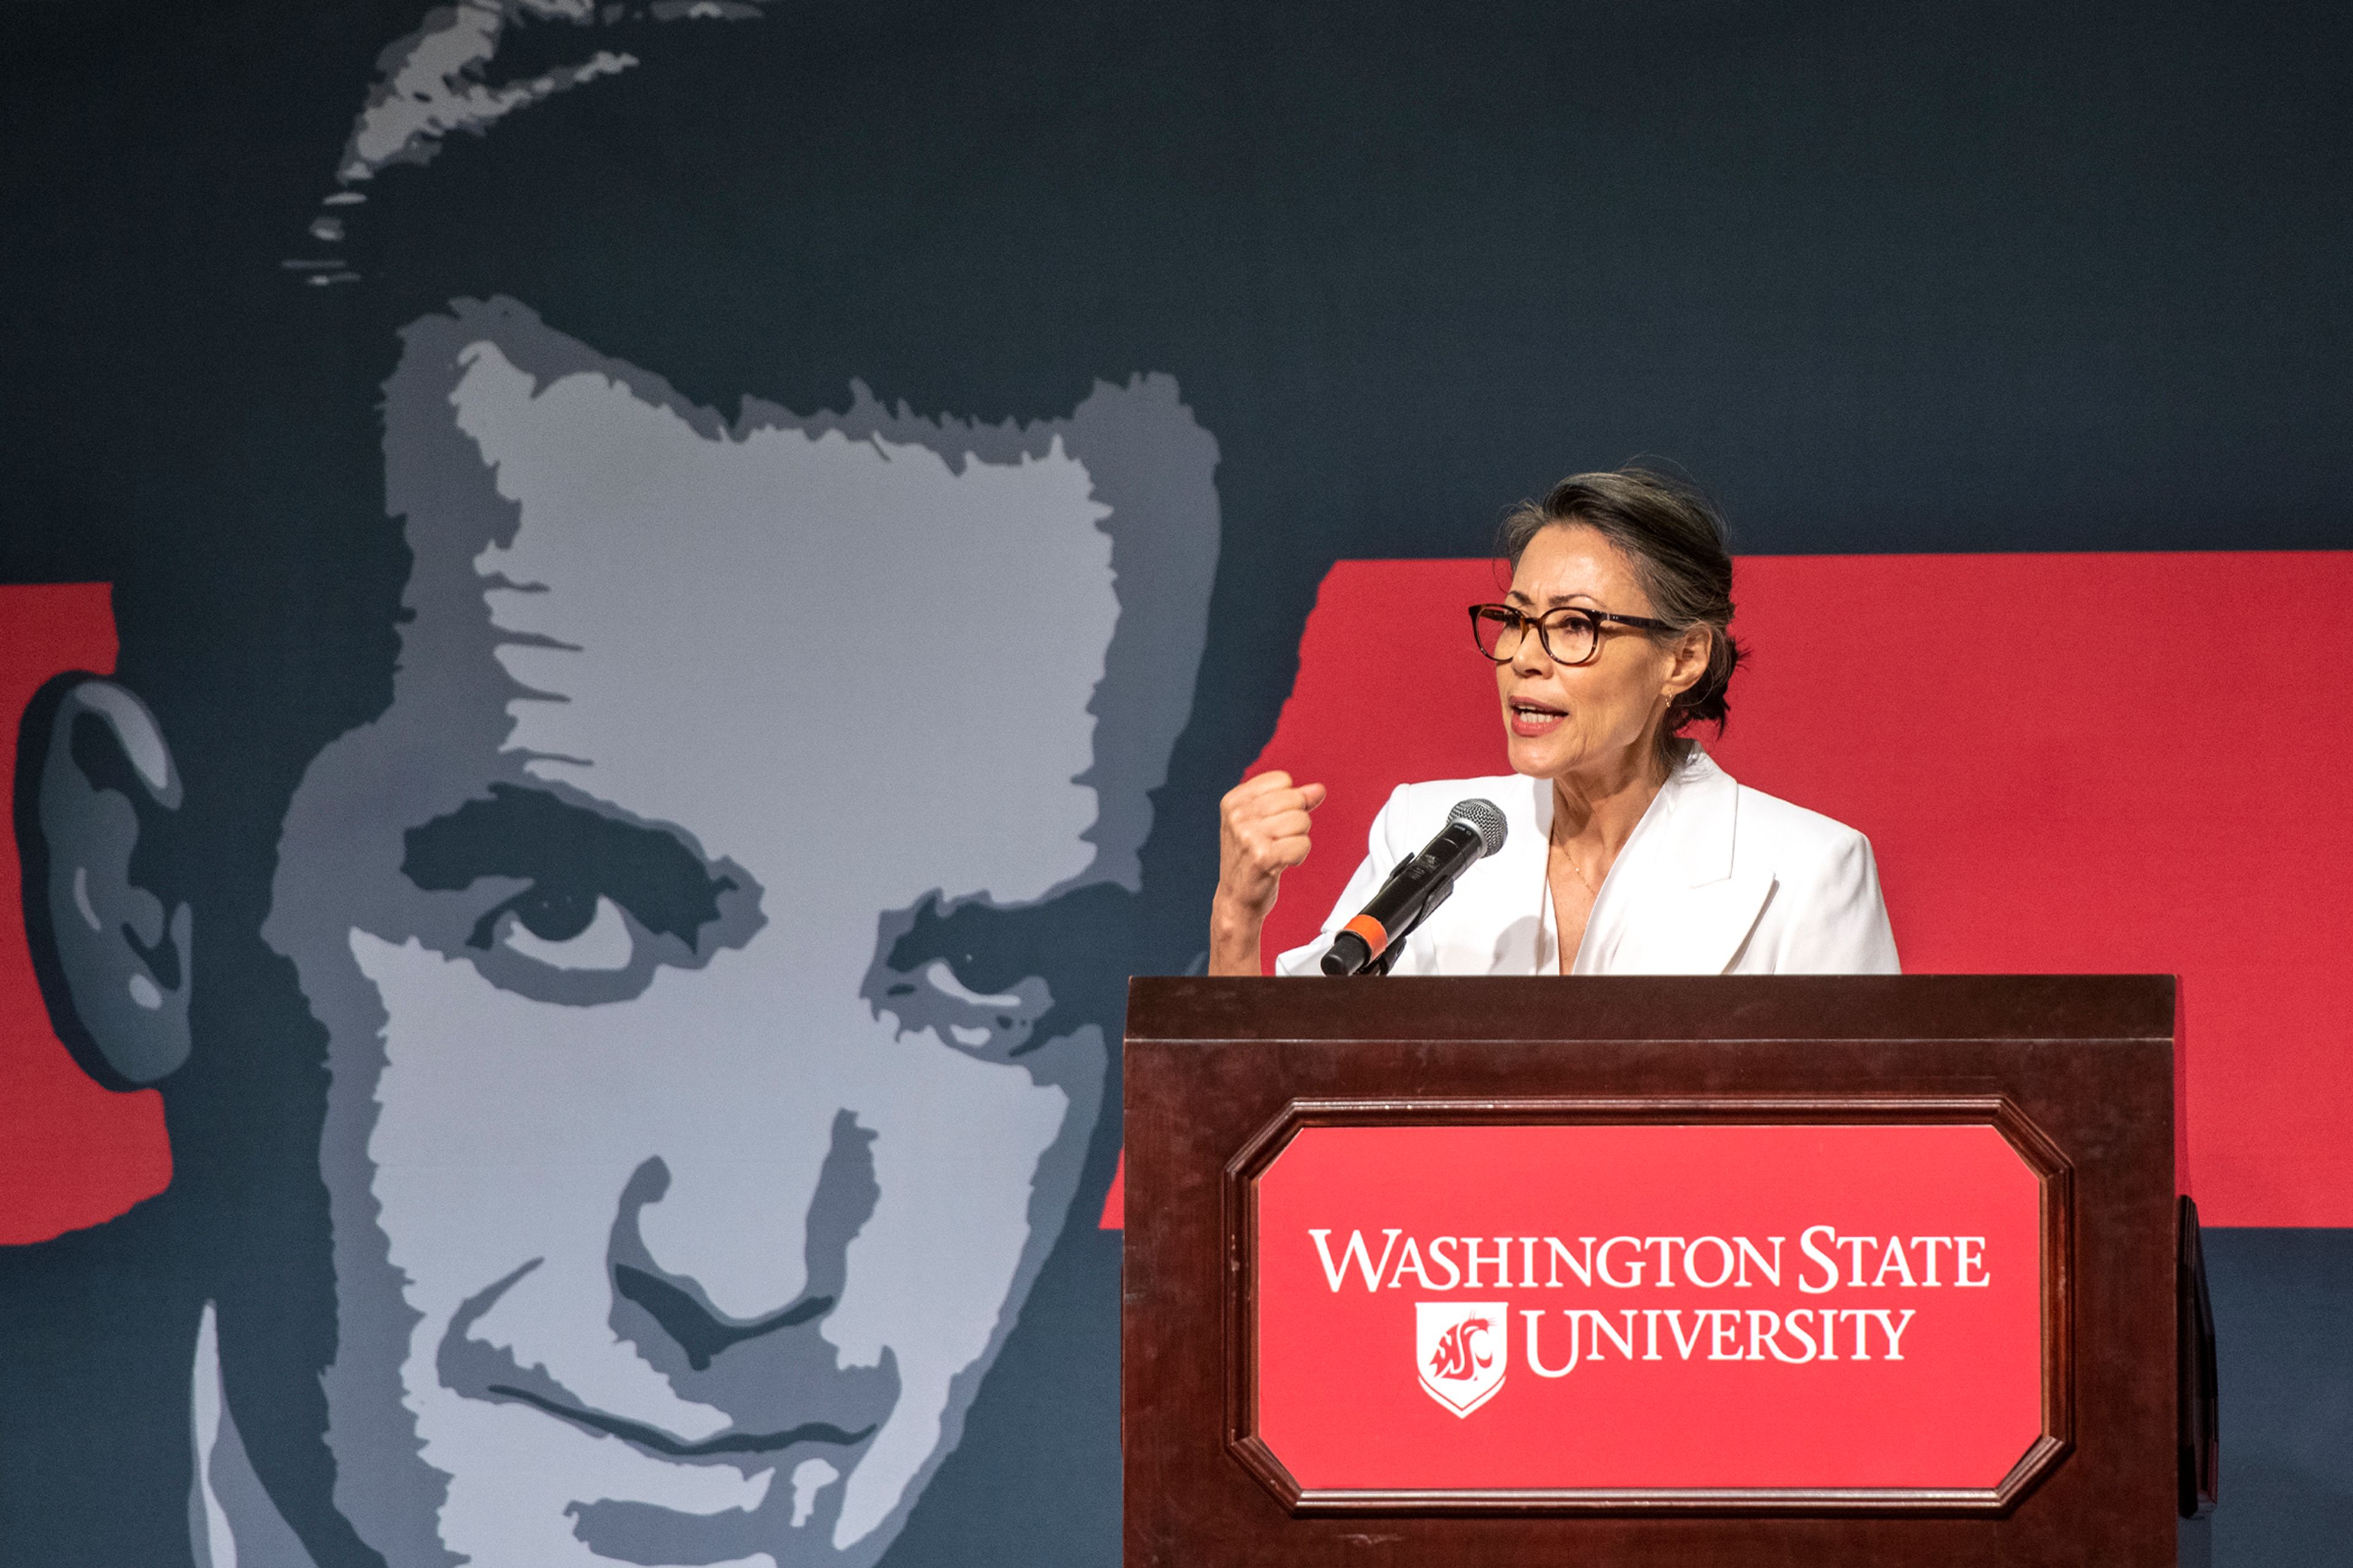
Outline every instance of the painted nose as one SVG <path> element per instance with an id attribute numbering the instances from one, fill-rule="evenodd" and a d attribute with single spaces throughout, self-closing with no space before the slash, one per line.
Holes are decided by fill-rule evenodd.
<path id="1" fill-rule="evenodd" d="M 724 1321 L 689 1290 L 649 1271 L 618 1262 L 613 1269 L 616 1293 L 641 1307 L 683 1354 L 691 1370 L 707 1371 L 714 1358 L 735 1345 L 817 1318 L 830 1310 L 836 1300 L 832 1295 L 811 1295 L 768 1317 L 747 1323 Z"/>
<path id="2" fill-rule="evenodd" d="M 871 1216 L 880 1197 L 871 1149 L 874 1137 L 846 1110 L 837 1112 L 815 1184 L 797 1193 L 770 1182 L 744 1180 L 741 1172 L 713 1173 L 709 1185 L 674 1181 L 670 1166 L 659 1156 L 646 1160 L 627 1184 L 609 1243 L 609 1269 L 615 1295 L 639 1307 L 698 1372 L 733 1345 L 818 1319 L 833 1308 L 844 1285 L 849 1245 Z"/>

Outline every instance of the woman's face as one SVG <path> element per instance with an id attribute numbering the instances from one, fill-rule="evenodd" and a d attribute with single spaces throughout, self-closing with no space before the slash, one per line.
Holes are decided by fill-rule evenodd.
<path id="1" fill-rule="evenodd" d="M 1644 631 L 1604 623 L 1597 653 L 1588 663 L 1572 667 L 1556 664 L 1535 636 L 1524 636 L 1512 658 L 1495 668 L 1511 766 L 1524 776 L 1552 778 L 1649 765 L 1653 736 L 1672 698 L 1704 672 L 1709 644 L 1701 629 L 1662 647 Z M 1591 526 L 1573 523 L 1546 527 L 1528 543 L 1515 570 L 1506 601 L 1532 617 L 1569 606 L 1647 617 L 1657 613 L 1627 554 Z"/>

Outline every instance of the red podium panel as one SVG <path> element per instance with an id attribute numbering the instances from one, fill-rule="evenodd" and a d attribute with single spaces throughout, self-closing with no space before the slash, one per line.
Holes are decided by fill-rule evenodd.
<path id="1" fill-rule="evenodd" d="M 1128 1007 L 1122 1414 L 1127 1568 L 1330 1568 L 1364 1563 L 1525 1568 L 1577 1561 L 1670 1568 L 1764 1562 L 1893 1568 L 2171 1564 L 2188 1409 L 2178 1390 L 2173 986 L 2166 977 L 1930 977 L 1137 980 Z"/>
<path id="2" fill-rule="evenodd" d="M 1241 1163 L 1250 1366 L 1244 1435 L 1271 1461 L 1262 1471 L 1303 1510 L 1386 1501 L 1517 1508 L 1530 1501 L 1857 1508 L 1926 1498 L 1999 1510 L 2067 1440 L 2063 1368 L 2047 1355 L 2044 1325 L 2065 1316 L 2063 1258 L 2065 1163 L 2007 1106 L 1918 1101 L 1878 1108 L 1901 1121 L 1857 1121 L 1855 1107 L 1725 1101 L 1679 1108 L 1674 1122 L 1628 1121 L 1651 1108 L 1561 1100 L 1494 1105 L 1314 1103 L 1287 1110 Z"/>

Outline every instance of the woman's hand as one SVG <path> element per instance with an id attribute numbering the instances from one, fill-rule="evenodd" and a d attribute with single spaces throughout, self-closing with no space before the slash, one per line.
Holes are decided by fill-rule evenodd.
<path id="1" fill-rule="evenodd" d="M 1212 975 L 1256 975 L 1261 973 L 1260 932 L 1276 901 L 1282 873 L 1305 860 L 1310 851 L 1310 814 L 1325 799 L 1323 784 L 1294 785 L 1289 773 L 1273 770 L 1245 780 L 1224 796 L 1220 805 L 1220 875 L 1212 908 L 1208 972 Z"/>

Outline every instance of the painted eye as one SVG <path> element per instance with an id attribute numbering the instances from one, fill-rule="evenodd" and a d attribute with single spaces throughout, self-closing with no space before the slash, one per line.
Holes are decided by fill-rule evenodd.
<path id="1" fill-rule="evenodd" d="M 1032 1010 L 1034 1000 L 1017 994 L 980 994 L 965 986 L 945 960 L 935 960 L 923 971 L 922 980 L 943 998 L 962 1010 L 961 1021 L 954 1010 L 944 1010 L 941 1023 L 944 1033 L 955 1044 L 976 1051 L 995 1049 L 999 1054 L 1024 1042 L 1036 1020 Z"/>
<path id="2" fill-rule="evenodd" d="M 972 1055 L 998 1060 L 1021 1057 L 1037 1043 L 1036 1024 L 1051 1006 L 1051 995 L 1043 979 L 1026 977 L 1005 994 L 983 994 L 965 985 L 948 961 L 935 958 L 912 973 L 901 971 L 881 990 L 879 1005 L 897 1017 L 902 1030 L 932 1032 L 943 1042 Z"/>
<path id="3" fill-rule="evenodd" d="M 493 783 L 488 794 L 404 833 L 403 873 L 423 893 L 458 895 L 435 906 L 430 921 L 452 956 L 468 956 L 492 984 L 537 1000 L 580 1006 L 621 1000 L 641 994 L 660 967 L 701 968 L 721 949 L 741 947 L 761 925 L 758 884 L 733 861 L 710 859 L 679 828 L 645 825 L 533 788 Z"/>
<path id="4" fill-rule="evenodd" d="M 585 919 L 575 919 L 573 909 L 554 910 L 547 901 L 518 900 L 499 923 L 495 940 L 509 951 L 555 969 L 570 971 L 619 971 L 628 967 L 636 954 L 637 942 L 619 906 L 609 897 L 597 896 L 585 912 Z"/>

